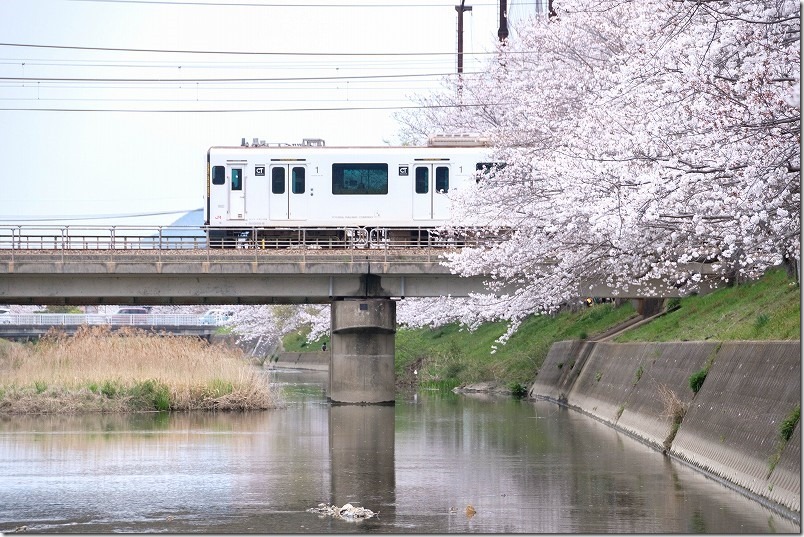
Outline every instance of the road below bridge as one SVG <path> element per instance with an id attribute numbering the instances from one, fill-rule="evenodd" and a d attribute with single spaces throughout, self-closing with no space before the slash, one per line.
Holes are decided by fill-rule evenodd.
<path id="1" fill-rule="evenodd" d="M 0 314 L 0 338 L 9 339 L 30 339 L 40 337 L 53 330 L 71 335 L 83 328 L 104 326 L 113 331 L 130 328 L 162 334 L 209 337 L 217 330 L 217 325 L 207 323 L 200 315 L 192 314 L 68 314 L 40 313 L 29 313 L 25 314 Z"/>

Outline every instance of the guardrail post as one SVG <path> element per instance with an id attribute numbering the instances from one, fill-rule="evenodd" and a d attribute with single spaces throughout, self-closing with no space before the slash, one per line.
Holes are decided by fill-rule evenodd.
<path id="1" fill-rule="evenodd" d="M 15 252 L 17 241 L 17 240 L 21 240 L 21 230 L 18 225 L 17 232 L 17 239 L 15 240 L 14 235 L 15 231 L 12 227 L 12 261 L 15 261 Z"/>

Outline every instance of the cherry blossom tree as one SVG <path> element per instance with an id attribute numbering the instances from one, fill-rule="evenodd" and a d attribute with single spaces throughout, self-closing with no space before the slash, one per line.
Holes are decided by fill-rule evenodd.
<path id="1" fill-rule="evenodd" d="M 264 305 L 246 306 L 232 306 L 233 315 L 226 323 L 236 335 L 243 339 L 258 339 L 269 348 L 276 348 L 283 336 L 304 326 L 311 327 L 308 339 L 312 341 L 329 332 L 330 318 L 328 305 Z"/>
<path id="2" fill-rule="evenodd" d="M 728 278 L 753 278 L 780 262 L 798 266 L 800 255 L 800 5 L 794 0 L 729 1 L 703 0 L 555 0 L 556 17 L 535 19 L 517 31 L 518 38 L 500 46 L 498 56 L 482 76 L 465 76 L 438 94 L 421 99 L 430 111 L 416 118 L 402 117 L 408 138 L 414 140 L 429 132 L 457 130 L 480 132 L 495 141 L 495 160 L 506 164 L 481 175 L 478 185 L 453 194 L 457 220 L 483 226 L 501 226 L 512 230 L 508 239 L 489 247 L 466 249 L 450 258 L 452 268 L 464 274 L 488 274 L 490 287 L 501 299 L 477 298 L 464 301 L 464 318 L 520 320 L 533 312 L 551 312 L 584 293 L 585 281 L 602 281 L 626 294 L 635 286 L 660 296 L 665 283 L 689 293 L 698 289 L 700 262 L 711 263 Z"/>

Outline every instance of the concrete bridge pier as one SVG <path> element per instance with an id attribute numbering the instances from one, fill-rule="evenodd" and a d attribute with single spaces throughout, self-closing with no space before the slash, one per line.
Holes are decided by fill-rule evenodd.
<path id="1" fill-rule="evenodd" d="M 395 376 L 394 371 L 396 316 L 396 301 L 385 298 L 335 300 L 331 305 L 331 351 L 329 373 L 329 400 L 336 403 L 367 404 L 393 403 L 395 399 Z"/>

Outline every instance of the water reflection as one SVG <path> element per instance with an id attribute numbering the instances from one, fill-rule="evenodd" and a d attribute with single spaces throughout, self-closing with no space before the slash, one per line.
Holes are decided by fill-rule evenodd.
<path id="1" fill-rule="evenodd" d="M 679 532 L 739 533 L 800 532 L 800 526 L 587 417 L 544 402 L 426 393 L 399 399 L 396 406 L 328 405 L 325 394 L 326 374 L 275 373 L 271 380 L 285 390 L 288 408 L 264 412 L 2 417 L 0 421 L 0 533 L 25 524 L 31 532 L 312 533 L 534 533 Z M 305 511 L 322 503 L 342 505 L 348 502 L 380 512 L 378 517 L 355 523 L 320 516 Z M 469 504 L 477 513 L 466 516 Z"/>
<path id="2" fill-rule="evenodd" d="M 340 506 L 348 502 L 380 513 L 381 519 L 369 519 L 363 522 L 367 529 L 394 523 L 395 503 L 395 407 L 383 405 L 332 405 L 329 410 L 329 432 L 331 472 L 331 503 Z"/>

